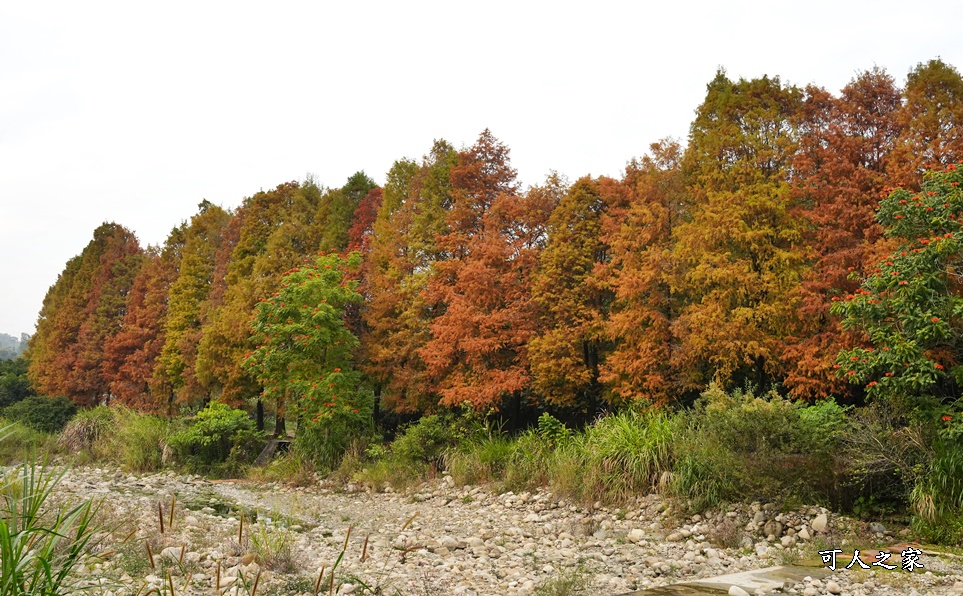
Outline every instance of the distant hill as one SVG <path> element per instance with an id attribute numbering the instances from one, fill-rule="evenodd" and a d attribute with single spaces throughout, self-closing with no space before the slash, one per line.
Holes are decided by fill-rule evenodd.
<path id="1" fill-rule="evenodd" d="M 22 355 L 26 348 L 30 337 L 27 333 L 22 333 L 19 338 L 4 333 L 0 333 L 0 360 L 15 359 Z"/>

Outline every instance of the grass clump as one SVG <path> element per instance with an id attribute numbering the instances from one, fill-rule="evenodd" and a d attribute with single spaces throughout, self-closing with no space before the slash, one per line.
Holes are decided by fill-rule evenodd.
<path id="1" fill-rule="evenodd" d="M 100 406 L 87 410 L 81 410 L 67 425 L 59 437 L 58 446 L 64 453 L 80 455 L 82 461 L 109 462 L 131 472 L 152 472 L 161 468 L 169 424 L 159 417 L 143 414 L 122 406 Z"/>
<path id="2" fill-rule="evenodd" d="M 300 562 L 295 545 L 295 534 L 286 527 L 273 525 L 271 526 L 259 521 L 251 531 L 249 537 L 251 547 L 257 558 L 258 563 L 268 569 L 283 573 L 295 573 L 299 568 Z"/>
<path id="3" fill-rule="evenodd" d="M 4 429 L 5 440 L 0 440 L 0 464 L 6 465 L 23 462 L 29 455 L 30 451 L 40 449 L 43 453 L 51 450 L 53 444 L 57 436 L 41 432 L 17 422 L 13 422 L 0 418 L 0 428 Z"/>

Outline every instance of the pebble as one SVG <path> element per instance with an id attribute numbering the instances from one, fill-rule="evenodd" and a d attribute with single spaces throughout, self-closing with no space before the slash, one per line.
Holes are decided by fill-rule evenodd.
<path id="1" fill-rule="evenodd" d="M 83 498 L 96 488 L 109 518 L 128 520 L 138 528 L 134 542 L 150 540 L 155 555 L 180 563 L 168 566 L 180 596 L 210 595 L 217 575 L 225 594 L 242 594 L 260 572 L 259 594 L 293 594 L 291 586 L 304 581 L 300 594 L 310 594 L 322 566 L 327 576 L 347 543 L 338 568 L 339 577 L 355 577 L 386 593 L 527 596 L 579 569 L 590 583 L 585 593 L 618 594 L 775 565 L 785 550 L 813 557 L 812 534 L 829 530 L 829 513 L 812 507 L 783 513 L 767 503 L 738 504 L 688 517 L 673 512 L 679 509 L 658 495 L 637 496 L 617 509 L 598 502 L 580 506 L 544 490 L 497 494 L 487 487 L 455 485 L 450 475 L 403 492 L 376 493 L 356 484 L 291 488 L 279 482 L 261 486 L 246 482 L 213 483 L 203 478 L 166 472 L 138 477 L 101 469 L 76 467 L 67 473 L 60 488 Z M 783 593 L 869 596 L 876 593 L 963 594 L 963 562 L 926 556 L 923 562 L 932 573 L 870 573 L 855 584 L 854 574 L 841 570 L 823 583 L 812 578 L 786 587 Z M 126 565 L 119 555 L 91 566 L 80 579 L 87 587 L 110 586 L 112 596 L 132 596 L 142 585 L 162 590 L 168 579 L 158 571 Z M 176 494 L 175 521 L 159 533 L 156 504 L 168 504 Z M 721 523 L 739 530 L 734 542 L 744 541 L 745 548 L 714 542 Z M 272 539 L 288 547 L 291 569 L 265 552 Z M 356 594 L 364 590 L 353 580 L 336 587 L 337 594 Z M 855 523 L 833 515 L 834 530 Z M 244 527 L 240 543 L 237 536 L 243 511 Z M 894 576 L 900 581 L 894 589 L 885 584 Z M 729 594 L 748 594 L 735 585 Z M 863 538 L 868 548 L 874 539 L 869 533 Z"/>

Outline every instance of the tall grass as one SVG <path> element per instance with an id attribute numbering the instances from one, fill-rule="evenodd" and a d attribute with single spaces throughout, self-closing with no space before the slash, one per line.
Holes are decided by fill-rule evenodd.
<path id="1" fill-rule="evenodd" d="M 18 463 L 22 463 L 32 450 L 46 453 L 53 450 L 57 440 L 56 435 L 52 435 L 35 430 L 17 422 L 13 422 L 0 418 L 0 428 L 4 429 L 5 440 L 0 440 L 0 464 L 7 465 Z"/>
<path id="2" fill-rule="evenodd" d="M 963 537 L 963 450 L 954 443 L 942 441 L 936 445 L 935 457 L 924 473 L 919 475 L 911 491 L 910 502 L 916 515 L 913 526 L 925 539 L 938 543 L 958 543 Z"/>
<path id="3" fill-rule="evenodd" d="M 131 472 L 150 472 L 158 470 L 162 466 L 163 455 L 170 429 L 169 423 L 159 417 L 143 414 L 122 406 L 99 406 L 88 410 L 82 410 L 67 424 L 59 439 L 60 448 L 67 453 L 79 454 L 81 461 L 109 462 Z"/>

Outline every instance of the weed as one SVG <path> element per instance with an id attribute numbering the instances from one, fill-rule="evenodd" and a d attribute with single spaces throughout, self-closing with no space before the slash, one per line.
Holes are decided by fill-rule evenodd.
<path id="1" fill-rule="evenodd" d="M 286 527 L 280 526 L 269 527 L 264 523 L 259 521 L 249 534 L 250 544 L 260 564 L 268 569 L 285 573 L 294 573 L 298 568 L 300 561 L 294 546 L 295 534 Z"/>
<path id="2" fill-rule="evenodd" d="M 738 548 L 741 544 L 743 536 L 743 531 L 741 526 L 735 517 L 725 517 L 721 522 L 713 526 L 708 534 L 708 538 L 711 543 L 724 548 L 731 549 Z"/>
<path id="3" fill-rule="evenodd" d="M 534 593 L 537 596 L 570 596 L 589 593 L 592 586 L 592 580 L 585 570 L 582 566 L 578 566 L 573 569 L 561 572 L 551 578 L 542 584 Z"/>

